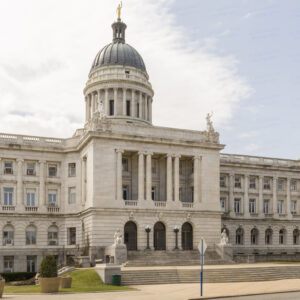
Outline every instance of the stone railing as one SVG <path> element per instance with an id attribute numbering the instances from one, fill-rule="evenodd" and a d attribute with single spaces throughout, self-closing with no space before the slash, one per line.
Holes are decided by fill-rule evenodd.
<path id="1" fill-rule="evenodd" d="M 193 203 L 187 202 L 182 202 L 182 208 L 193 208 Z"/>
<path id="2" fill-rule="evenodd" d="M 269 166 L 284 167 L 296 167 L 300 168 L 300 161 L 296 160 L 282 159 L 273 158 L 261 157 L 251 156 L 245 155 L 225 154 L 221 154 L 220 157 L 220 161 L 224 163 L 234 163 L 257 164 Z"/>
<path id="3" fill-rule="evenodd" d="M 153 201 L 156 208 L 157 207 L 166 207 L 166 201 Z"/>
<path id="4" fill-rule="evenodd" d="M 125 204 L 125 206 L 138 206 L 138 201 L 136 200 L 124 200 Z"/>
<path id="5" fill-rule="evenodd" d="M 49 206 L 51 207 L 47 207 L 47 211 L 50 213 L 57 213 L 61 210 L 60 209 L 59 207 L 53 207 Z"/>
<path id="6" fill-rule="evenodd" d="M 5 211 L 15 211 L 15 206 L 11 206 L 7 205 L 8 206 L 3 205 L 5 206 L 2 206 L 2 210 Z"/>
<path id="7" fill-rule="evenodd" d="M 34 212 L 38 211 L 38 207 L 30 206 L 25 206 L 25 211 Z"/>
<path id="8" fill-rule="evenodd" d="M 14 135 L 10 134 L 0 133 L 0 144 L 2 143 L 15 144 L 28 144 L 32 145 L 33 144 L 43 146 L 47 146 L 62 147 L 64 143 L 64 139 L 60 139 L 43 137 L 34 136 Z"/>

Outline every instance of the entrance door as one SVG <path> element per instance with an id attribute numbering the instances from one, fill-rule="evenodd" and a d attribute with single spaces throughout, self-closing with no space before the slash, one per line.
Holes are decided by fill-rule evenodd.
<path id="1" fill-rule="evenodd" d="M 124 227 L 124 243 L 126 244 L 127 248 L 127 250 L 137 250 L 137 227 L 135 223 L 130 221 L 126 223 Z"/>
<path id="2" fill-rule="evenodd" d="M 165 226 L 163 223 L 159 222 L 157 222 L 154 227 L 154 249 L 157 250 L 166 250 L 166 235 Z"/>
<path id="3" fill-rule="evenodd" d="M 182 225 L 182 231 L 181 229 L 182 235 L 182 249 L 185 250 L 192 250 L 193 248 L 193 229 L 190 223 L 187 222 Z"/>

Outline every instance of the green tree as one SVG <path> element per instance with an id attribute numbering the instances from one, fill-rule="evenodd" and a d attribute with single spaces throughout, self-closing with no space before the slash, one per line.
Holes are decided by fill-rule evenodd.
<path id="1" fill-rule="evenodd" d="M 53 255 L 46 255 L 43 259 L 41 263 L 40 270 L 40 275 L 41 277 L 46 278 L 57 277 L 57 267 L 55 259 Z"/>

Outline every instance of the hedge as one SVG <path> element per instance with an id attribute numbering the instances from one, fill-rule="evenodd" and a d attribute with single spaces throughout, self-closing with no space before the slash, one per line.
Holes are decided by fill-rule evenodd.
<path id="1" fill-rule="evenodd" d="M 54 256 L 50 255 L 46 255 L 43 259 L 40 266 L 40 276 L 43 278 L 48 278 L 57 277 L 57 267 L 56 262 Z"/>
<path id="2" fill-rule="evenodd" d="M 0 273 L 0 276 L 4 278 L 6 282 L 16 281 L 20 281 L 27 280 L 31 278 L 35 277 L 36 273 L 34 272 L 12 272 L 8 273 Z"/>

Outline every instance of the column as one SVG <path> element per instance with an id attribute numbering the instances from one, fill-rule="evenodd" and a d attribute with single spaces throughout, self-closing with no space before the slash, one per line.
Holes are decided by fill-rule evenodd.
<path id="1" fill-rule="evenodd" d="M 126 116 L 127 115 L 126 108 L 127 107 L 126 104 L 126 90 L 127 89 L 123 88 L 123 116 Z"/>
<path id="2" fill-rule="evenodd" d="M 144 200 L 144 154 L 143 152 L 139 152 L 138 155 L 138 199 L 139 201 Z"/>
<path id="3" fill-rule="evenodd" d="M 15 203 L 16 207 L 17 205 L 18 204 L 24 204 L 23 193 L 23 161 L 22 159 L 18 159 L 17 162 L 17 169 L 18 167 L 17 174 L 17 195 Z"/>
<path id="4" fill-rule="evenodd" d="M 229 174 L 229 205 L 228 209 L 229 213 L 231 213 L 232 216 L 234 213 L 234 174 Z"/>
<path id="5" fill-rule="evenodd" d="M 200 193 L 199 184 L 199 165 L 200 157 L 198 156 L 194 156 L 194 188 L 194 203 L 198 202 L 199 200 L 199 191 Z"/>
<path id="6" fill-rule="evenodd" d="M 88 96 L 85 96 L 85 100 L 86 110 L 86 122 L 88 122 L 89 118 L 88 102 Z"/>
<path id="7" fill-rule="evenodd" d="M 179 170 L 180 155 L 175 155 L 174 164 L 174 199 L 175 201 L 179 201 L 179 192 L 180 184 L 179 177 L 180 179 Z"/>
<path id="8" fill-rule="evenodd" d="M 89 119 L 91 119 L 92 113 L 92 94 L 89 94 Z"/>
<path id="9" fill-rule="evenodd" d="M 244 209 L 243 207 L 244 216 L 248 216 L 249 214 L 249 197 L 248 193 L 249 183 L 249 176 L 250 175 L 246 174 L 244 176 Z M 256 203 L 256 209 L 258 209 L 258 203 Z"/>
<path id="10" fill-rule="evenodd" d="M 108 117 L 109 115 L 109 97 L 108 99 L 109 93 L 108 93 L 109 91 L 107 87 L 105 90 L 105 112 Z"/>
<path id="11" fill-rule="evenodd" d="M 118 98 L 118 89 L 116 88 L 114 88 L 114 114 L 113 114 L 114 116 L 117 115 L 117 108 L 118 104 L 117 106 Z"/>
<path id="12" fill-rule="evenodd" d="M 83 206 L 86 201 L 86 192 L 87 176 L 87 158 L 83 156 L 81 164 L 82 168 L 81 170 L 82 174 L 81 179 L 82 177 L 82 204 Z"/>
<path id="13" fill-rule="evenodd" d="M 263 214 L 263 177 L 261 174 L 259 177 L 259 190 L 258 207 L 258 212 L 260 215 Z"/>
<path id="14" fill-rule="evenodd" d="M 152 102 L 153 102 L 151 97 L 149 97 L 149 121 L 152 122 Z"/>
<path id="15" fill-rule="evenodd" d="M 278 181 L 277 177 L 273 177 L 273 203 L 272 207 L 273 215 L 275 216 L 277 213 L 277 179 Z M 271 211 L 268 212 L 271 213 Z M 270 208 L 269 209 L 270 211 Z"/>
<path id="16" fill-rule="evenodd" d="M 291 216 L 291 208 L 290 210 L 291 204 L 291 191 L 290 184 L 291 178 L 288 177 L 287 180 L 287 195 L 286 208 L 286 212 L 284 212 L 288 215 L 286 216 Z"/>
<path id="17" fill-rule="evenodd" d="M 152 198 L 152 164 L 152 153 L 149 153 L 149 151 L 146 155 L 146 199 L 150 201 Z"/>
<path id="18" fill-rule="evenodd" d="M 142 103 L 142 92 L 140 92 L 139 99 L 139 118 L 143 119 L 141 118 L 143 118 L 142 111 L 142 106 L 143 108 Z"/>
<path id="19" fill-rule="evenodd" d="M 166 171 L 167 176 L 166 181 L 167 187 L 166 185 L 167 197 L 167 201 L 171 201 L 172 199 L 172 156 L 171 154 L 167 154 L 167 163 L 166 168 L 167 166 L 167 173 Z"/>
<path id="20" fill-rule="evenodd" d="M 47 203 L 45 195 L 45 166 L 46 162 L 44 161 L 40 161 L 40 171 L 39 169 L 40 175 L 40 192 L 39 190 L 40 195 L 39 200 L 40 198 L 39 205 L 39 206 Z"/>
<path id="21" fill-rule="evenodd" d="M 92 92 L 91 95 L 91 119 L 93 116 L 93 114 L 95 110 L 95 100 L 96 96 L 94 92 Z"/>
<path id="22" fill-rule="evenodd" d="M 135 107 L 136 109 L 135 100 L 135 90 L 132 89 L 131 104 L 131 115 L 132 117 L 136 117 L 136 111 Z"/>
<path id="23" fill-rule="evenodd" d="M 116 199 L 118 200 L 122 200 L 122 156 L 123 150 L 119 149 L 116 150 L 117 156 L 117 168 L 116 172 L 117 176 L 116 185 Z"/>
<path id="24" fill-rule="evenodd" d="M 148 97 L 149 96 L 145 95 L 145 120 L 148 120 Z"/>

